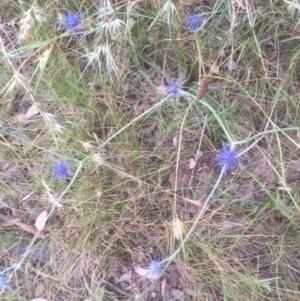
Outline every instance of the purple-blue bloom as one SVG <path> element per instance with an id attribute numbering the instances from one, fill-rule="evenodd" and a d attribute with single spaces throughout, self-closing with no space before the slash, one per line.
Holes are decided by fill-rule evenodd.
<path id="1" fill-rule="evenodd" d="M 80 13 L 79 12 L 75 13 L 76 12 L 69 11 L 67 15 L 64 16 L 62 21 L 61 22 L 63 25 L 65 30 L 70 30 L 75 29 L 75 31 L 79 31 L 78 26 L 80 25 L 81 21 Z"/>
<path id="2" fill-rule="evenodd" d="M 177 95 L 180 94 L 181 90 L 181 87 L 179 83 L 179 79 L 177 80 L 170 80 L 172 81 L 167 80 L 166 88 L 166 92 L 168 96 L 172 98 L 173 102 L 174 101 Z"/>
<path id="3" fill-rule="evenodd" d="M 238 162 L 238 153 L 233 149 L 233 145 L 230 145 L 229 148 L 223 140 L 222 142 L 222 149 L 218 150 L 217 149 L 217 154 L 215 158 L 215 160 L 220 167 L 222 167 L 222 169 L 224 169 L 225 176 L 226 174 L 226 172 L 230 170 L 236 166 Z"/>
<path id="4" fill-rule="evenodd" d="M 8 282 L 6 277 L 1 275 L 0 276 L 0 290 L 1 290 L 5 289 L 8 285 Z"/>
<path id="5" fill-rule="evenodd" d="M 201 15 L 202 14 L 199 14 L 189 13 L 185 21 L 185 25 L 191 30 L 195 31 L 199 29 L 203 24 L 203 19 Z"/>
<path id="6" fill-rule="evenodd" d="M 55 180 L 64 179 L 67 177 L 67 164 L 64 162 L 57 162 L 53 167 L 53 172 L 54 178 Z"/>
<path id="7" fill-rule="evenodd" d="M 161 275 L 163 271 L 160 266 L 160 262 L 158 262 L 154 260 L 149 256 L 150 258 L 150 260 L 146 267 L 146 271 L 147 269 L 148 271 L 144 277 L 147 278 L 152 279 L 156 279 Z"/>

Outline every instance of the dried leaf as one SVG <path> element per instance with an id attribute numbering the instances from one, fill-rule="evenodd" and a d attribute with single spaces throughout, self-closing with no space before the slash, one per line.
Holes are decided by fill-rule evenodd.
<path id="1" fill-rule="evenodd" d="M 119 279 L 120 282 L 125 281 L 129 281 L 131 278 L 131 274 L 127 273 L 126 273 L 122 275 Z"/>
<path id="2" fill-rule="evenodd" d="M 15 116 L 11 118 L 10 122 L 12 125 L 15 124 L 23 122 L 27 120 L 27 118 L 25 114 L 21 113 L 19 114 L 18 114 Z"/>
<path id="3" fill-rule="evenodd" d="M 38 110 L 37 108 L 37 105 L 35 104 L 33 104 L 28 110 L 26 114 L 26 118 L 29 119 L 40 112 Z"/>
<path id="4" fill-rule="evenodd" d="M 177 289 L 172 288 L 171 290 L 172 294 L 172 295 L 175 299 L 176 300 L 183 301 L 185 300 L 184 295 L 185 294 L 181 291 Z"/>
<path id="5" fill-rule="evenodd" d="M 177 139 L 178 141 L 177 136 L 175 136 L 172 141 L 173 143 L 173 145 L 176 149 L 178 145 L 178 143 Z"/>
<path id="6" fill-rule="evenodd" d="M 12 220 L 11 222 L 16 225 L 23 230 L 29 233 L 35 234 L 36 232 L 36 231 L 32 226 L 22 223 L 17 220 Z"/>
<path id="7" fill-rule="evenodd" d="M 183 168 L 179 168 L 178 170 L 177 177 L 176 176 L 176 169 L 172 170 L 170 174 L 168 179 L 169 183 L 169 187 L 170 189 L 174 189 L 176 186 L 175 184 L 177 179 L 177 189 L 183 187 L 184 183 L 185 174 Z"/>
<path id="8" fill-rule="evenodd" d="M 39 296 L 43 294 L 45 290 L 45 288 L 43 284 L 41 283 L 39 283 L 35 288 L 34 292 L 34 296 Z"/>
<path id="9" fill-rule="evenodd" d="M 161 196 L 161 200 L 163 201 L 167 201 L 172 200 L 173 196 L 172 198 L 172 195 L 169 190 L 165 190 L 162 194 Z"/>
<path id="10" fill-rule="evenodd" d="M 38 109 L 36 104 L 33 104 L 28 110 L 26 114 L 21 113 L 16 115 L 10 119 L 10 123 L 13 124 L 21 123 L 22 122 L 26 121 L 38 113 L 39 113 Z"/>
<path id="11" fill-rule="evenodd" d="M 13 221 L 8 221 L 10 222 L 18 227 L 23 230 L 27 232 L 32 234 L 36 234 L 36 229 L 33 227 L 29 225 L 23 223 L 17 220 L 11 220 Z M 39 237 L 40 238 L 44 237 L 44 235 L 42 234 L 40 234 Z"/>
<path id="12" fill-rule="evenodd" d="M 234 61 L 232 57 L 230 57 L 226 62 L 224 65 L 224 67 L 228 68 L 230 70 L 234 70 L 237 66 L 236 62 Z"/>
<path id="13" fill-rule="evenodd" d="M 190 169 L 190 170 L 195 168 L 196 164 L 196 161 L 192 156 L 189 161 L 189 164 L 188 169 Z"/>
<path id="14" fill-rule="evenodd" d="M 163 296 L 164 300 L 169 300 L 171 297 L 171 288 L 170 284 L 168 284 L 165 278 L 161 281 L 161 295 Z"/>
<path id="15" fill-rule="evenodd" d="M 48 215 L 46 210 L 45 210 L 41 212 L 37 218 L 35 224 L 36 229 L 42 231 L 45 227 L 47 220 L 47 215 Z"/>
<path id="16" fill-rule="evenodd" d="M 164 85 L 160 85 L 157 87 L 157 91 L 162 94 L 167 95 L 167 87 Z"/>
<path id="17" fill-rule="evenodd" d="M 139 275 L 143 277 L 145 277 L 148 273 L 149 271 L 146 269 L 142 268 L 138 266 L 136 267 L 135 268 L 135 272 Z"/>

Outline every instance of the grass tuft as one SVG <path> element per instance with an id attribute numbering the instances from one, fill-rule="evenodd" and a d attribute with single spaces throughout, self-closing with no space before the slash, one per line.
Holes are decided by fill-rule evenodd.
<path id="1" fill-rule="evenodd" d="M 42 298 L 46 300 L 152 300 L 300 300 L 300 265 L 299 242 L 300 227 L 299 92 L 299 5 L 294 1 L 184 1 L 178 0 L 156 1 L 30 1 L 2 1 L 0 8 L 0 236 L 0 299 L 9 301 Z M 46 212 L 48 221 L 42 223 Z"/>

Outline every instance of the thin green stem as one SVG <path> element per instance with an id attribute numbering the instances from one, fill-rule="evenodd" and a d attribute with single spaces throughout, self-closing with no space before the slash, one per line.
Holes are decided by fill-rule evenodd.
<path id="1" fill-rule="evenodd" d="M 231 136 L 228 131 L 220 117 L 211 105 L 209 105 L 206 101 L 202 100 L 199 100 L 199 102 L 207 108 L 209 109 L 216 119 L 224 132 L 227 138 L 229 143 L 231 144 L 232 143 L 232 139 Z"/>
<path id="2" fill-rule="evenodd" d="M 270 130 L 264 131 L 257 134 L 251 137 L 247 138 L 243 140 L 237 141 L 236 141 L 231 142 L 235 145 L 239 145 L 244 144 L 253 140 L 257 138 L 267 134 L 280 132 L 291 131 L 299 131 L 300 129 L 300 127 L 289 127 L 291 128 L 286 128 L 282 129 L 282 128 Z"/>
<path id="3" fill-rule="evenodd" d="M 115 133 L 109 138 L 99 146 L 98 146 L 94 152 L 85 158 L 82 162 L 84 162 L 89 159 L 91 155 L 92 155 L 96 152 L 101 149 L 112 140 L 121 133 L 129 127 L 134 123 L 160 106 L 166 101 L 170 98 L 168 97 L 166 97 L 152 107 L 151 107 L 143 113 L 135 118 Z"/>
<path id="4" fill-rule="evenodd" d="M 98 150 L 102 148 L 113 139 L 131 125 L 161 105 L 166 101 L 170 98 L 169 97 L 165 97 L 165 98 L 134 119 L 123 127 L 104 142 L 98 147 L 94 153 Z M 69 190 L 72 186 L 76 179 L 82 167 L 84 162 L 88 160 L 92 154 L 91 154 L 81 161 L 79 161 L 79 165 L 75 173 L 70 182 L 65 189 L 61 194 L 54 205 L 52 207 L 48 215 L 46 220 L 48 220 L 50 216 L 51 216 L 61 200 L 64 196 Z M 43 230 L 41 229 L 36 232 L 30 243 L 22 257 L 16 266 L 13 270 L 8 279 L 9 282 L 13 275 L 13 274 L 19 270 L 25 259 L 28 255 L 37 239 Z"/>
<path id="5" fill-rule="evenodd" d="M 224 166 L 221 170 L 220 174 L 214 186 L 206 200 L 203 205 L 201 210 L 198 215 L 192 226 L 187 234 L 180 244 L 178 248 L 166 259 L 160 262 L 161 263 L 169 262 L 175 259 L 176 256 L 181 249 L 184 245 L 194 230 L 196 226 L 200 219 L 203 215 L 209 202 L 217 188 L 222 178 L 225 173 L 225 169 Z"/>
<path id="6" fill-rule="evenodd" d="M 48 215 L 46 220 L 50 219 L 49 218 L 53 213 L 56 208 L 59 204 L 61 200 L 64 196 L 69 190 L 72 186 L 80 171 L 83 165 L 83 163 L 79 161 L 79 165 L 72 179 L 65 189 L 61 194 L 54 205 L 52 207 Z M 20 260 L 10 275 L 8 279 L 8 283 L 9 282 L 15 272 L 17 272 L 19 268 L 20 268 L 26 257 L 27 257 L 33 246 L 43 229 L 39 229 L 34 236 L 31 241 L 25 252 Z"/>

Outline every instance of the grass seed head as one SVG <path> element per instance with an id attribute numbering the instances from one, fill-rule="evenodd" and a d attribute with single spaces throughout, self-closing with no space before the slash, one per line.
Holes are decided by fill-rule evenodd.
<path id="1" fill-rule="evenodd" d="M 125 23 L 121 20 L 115 16 L 116 11 L 115 10 L 112 6 L 110 2 L 111 1 L 105 1 L 105 3 L 100 5 L 98 14 L 98 18 L 100 21 L 97 31 L 99 33 L 110 34 L 108 35 L 113 36 L 121 32 L 123 26 L 125 26 Z"/>
<path id="2" fill-rule="evenodd" d="M 20 29 L 19 34 L 19 38 L 18 36 L 19 41 L 26 41 L 29 35 L 30 35 L 30 31 L 32 27 L 32 14 L 31 16 L 32 9 L 29 10 L 24 13 L 24 14 L 23 18 L 19 21 Z"/>
<path id="3" fill-rule="evenodd" d="M 114 36 L 119 33 L 121 32 L 123 26 L 125 26 L 125 23 L 121 20 L 117 18 L 105 18 L 105 20 L 101 21 L 98 27 L 98 33 L 104 32 L 105 34 L 109 34 L 110 36 Z"/>
<path id="4" fill-rule="evenodd" d="M 103 65 L 107 68 L 106 69 L 109 73 L 113 73 L 118 77 L 120 73 L 119 69 L 114 59 L 111 49 L 111 45 L 110 45 L 107 40 L 106 43 L 103 43 L 95 47 L 94 51 L 88 53 L 84 56 L 87 58 L 88 67 L 90 65 L 96 65 L 101 69 Z M 100 61 L 103 60 L 103 62 Z"/>

